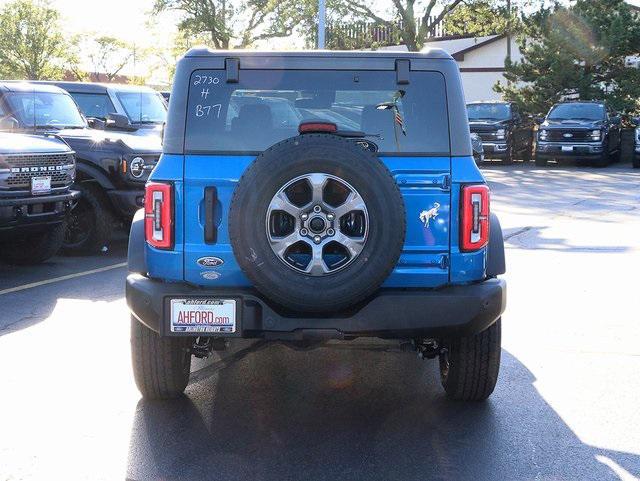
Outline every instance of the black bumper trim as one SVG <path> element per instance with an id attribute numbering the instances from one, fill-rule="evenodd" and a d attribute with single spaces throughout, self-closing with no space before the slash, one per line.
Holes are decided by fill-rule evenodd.
<path id="1" fill-rule="evenodd" d="M 144 206 L 142 202 L 138 202 L 138 199 L 144 199 L 144 187 L 138 190 L 108 190 L 107 193 L 115 209 L 122 215 L 126 217 L 133 217 L 138 210 Z"/>
<path id="2" fill-rule="evenodd" d="M 60 194 L 27 197 L 11 198 L 0 198 L 0 207 L 28 205 L 61 202 L 65 202 L 75 200 L 80 197 L 80 191 L 69 191 L 68 193 Z"/>
<path id="3" fill-rule="evenodd" d="M 436 290 L 402 289 L 382 289 L 375 295 L 352 311 L 332 314 L 328 317 L 311 317 L 283 312 L 265 300 L 254 289 L 203 289 L 183 283 L 166 283 L 150 279 L 140 274 L 130 273 L 126 281 L 126 297 L 128 305 L 134 316 L 151 329 L 162 335 L 179 336 L 183 334 L 169 332 L 167 315 L 170 298 L 193 297 L 200 298 L 213 297 L 237 300 L 239 306 L 237 323 L 238 333 L 223 335 L 235 337 L 279 339 L 332 338 L 339 339 L 366 336 L 393 338 L 422 337 L 444 338 L 471 335 L 486 329 L 500 317 L 506 306 L 506 281 L 496 278 L 469 285 L 448 287 Z"/>

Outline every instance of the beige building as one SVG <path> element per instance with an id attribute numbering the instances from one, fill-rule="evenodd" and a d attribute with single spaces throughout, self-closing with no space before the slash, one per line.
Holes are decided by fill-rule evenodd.
<path id="1" fill-rule="evenodd" d="M 503 75 L 504 71 L 504 63 L 508 53 L 508 41 L 506 35 L 491 35 L 482 37 L 445 37 L 431 41 L 425 44 L 425 48 L 440 48 L 452 55 L 459 65 L 467 101 L 492 100 L 499 100 L 500 96 L 492 90 L 497 81 L 506 82 Z M 520 61 L 522 57 L 515 38 L 511 37 L 510 41 L 511 47 L 511 57 L 513 61 Z"/>

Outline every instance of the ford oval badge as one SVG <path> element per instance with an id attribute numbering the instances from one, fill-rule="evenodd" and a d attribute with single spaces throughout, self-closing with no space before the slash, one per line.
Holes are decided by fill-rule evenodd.
<path id="1" fill-rule="evenodd" d="M 218 257 L 202 257 L 197 260 L 197 262 L 200 266 L 207 267 L 216 267 L 220 266 L 224 264 L 224 260 Z"/>

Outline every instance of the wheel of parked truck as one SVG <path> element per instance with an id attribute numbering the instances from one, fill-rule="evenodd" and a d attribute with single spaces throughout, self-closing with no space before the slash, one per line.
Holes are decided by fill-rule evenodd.
<path id="1" fill-rule="evenodd" d="M 464 401 L 481 401 L 487 399 L 494 390 L 499 372 L 501 349 L 501 322 L 499 318 L 495 323 L 485 330 L 473 336 L 454 339 L 443 342 L 444 351 L 439 358 L 441 382 L 449 399 Z"/>
<path id="2" fill-rule="evenodd" d="M 507 152 L 502 162 L 505 165 L 512 165 L 514 160 L 514 151 L 513 146 L 514 145 L 510 144 Z"/>
<path id="3" fill-rule="evenodd" d="M 241 179 L 234 193 L 229 216 L 229 231 L 236 260 L 253 285 L 268 299 L 296 311 L 315 312 L 337 311 L 354 305 L 374 292 L 388 276 L 397 263 L 404 242 L 405 228 L 405 208 L 399 189 L 389 171 L 374 153 L 347 139 L 332 134 L 305 134 L 279 143 L 260 154 Z"/>
<path id="4" fill-rule="evenodd" d="M 541 158 L 537 156 L 535 158 L 535 165 L 539 167 L 546 167 L 548 164 L 548 160 L 544 158 Z"/>
<path id="5" fill-rule="evenodd" d="M 17 265 L 29 265 L 41 263 L 54 256 L 60 249 L 64 240 L 65 226 L 63 222 L 49 227 L 46 231 L 20 235 L 16 236 L 11 242 L 0 245 L 0 257 L 7 263 Z"/>
<path id="6" fill-rule="evenodd" d="M 137 386 L 143 397 L 147 399 L 168 399 L 175 398 L 181 395 L 188 384 L 191 362 L 191 348 L 195 339 L 188 337 L 162 337 L 131 316 L 131 347 L 134 378 Z"/>
<path id="7" fill-rule="evenodd" d="M 74 189 L 81 190 L 81 196 L 70 213 L 67 222 L 68 226 L 64 237 L 63 250 L 66 254 L 79 255 L 85 255 L 99 252 L 110 240 L 113 228 L 114 220 L 106 196 L 98 186 L 88 182 L 84 182 L 74 186 Z"/>

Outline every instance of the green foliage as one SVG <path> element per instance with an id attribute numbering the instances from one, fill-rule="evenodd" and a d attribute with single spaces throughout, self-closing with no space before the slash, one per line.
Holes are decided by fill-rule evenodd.
<path id="1" fill-rule="evenodd" d="M 133 47 L 127 43 L 117 38 L 109 36 L 100 36 L 90 39 L 87 48 L 88 52 L 87 56 L 93 67 L 94 72 L 105 74 L 108 82 L 113 81 L 121 71 L 132 59 L 135 53 Z"/>
<path id="2" fill-rule="evenodd" d="M 507 10 L 504 1 L 499 2 L 483 0 L 468 2 L 460 6 L 450 13 L 444 20 L 444 28 L 447 35 L 462 35 L 485 36 L 495 34 L 501 34 L 506 32 L 509 25 Z M 514 30 L 513 23 L 517 22 L 517 17 L 512 17 L 511 22 L 512 30 Z"/>
<path id="3" fill-rule="evenodd" d="M 61 78 L 63 71 L 62 66 L 66 57 L 66 43 L 60 27 L 58 12 L 50 6 L 49 2 L 45 0 L 15 0 L 4 7 L 0 12 L 0 77 L 14 79 L 54 79 Z"/>
<path id="4" fill-rule="evenodd" d="M 510 83 L 499 83 L 493 88 L 506 98 L 517 102 L 523 110 L 536 113 L 543 113 L 554 103 L 567 97 L 588 100 L 607 100 L 614 109 L 630 111 L 639 109 L 640 89 L 640 70 L 624 67 L 625 56 L 638 54 L 640 47 L 640 20 L 623 0 L 578 0 L 569 7 L 558 5 L 540 10 L 525 20 L 522 37 L 518 40 L 524 57 L 523 62 L 507 63 L 505 77 Z"/>
<path id="5" fill-rule="evenodd" d="M 181 33 L 190 36 L 205 37 L 209 45 L 217 49 L 228 49 L 233 47 L 246 48 L 253 46 L 258 41 L 291 36 L 294 30 L 303 25 L 308 25 L 311 8 L 311 0 L 298 1 L 294 0 L 155 0 L 153 13 L 157 14 L 171 10 L 181 12 L 182 18 L 178 26 Z"/>

